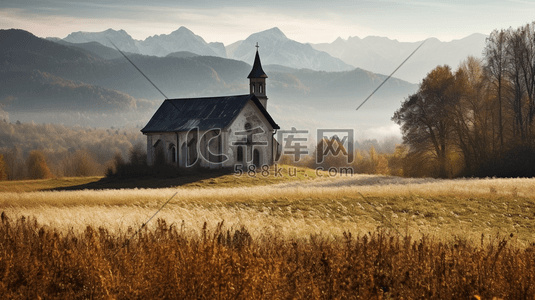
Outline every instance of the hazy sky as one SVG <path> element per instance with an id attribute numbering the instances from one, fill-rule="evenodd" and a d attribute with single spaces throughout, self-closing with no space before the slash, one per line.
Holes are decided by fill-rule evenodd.
<path id="1" fill-rule="evenodd" d="M 316 0 L 299 1 L 295 0 L 248 1 L 242 0 L 209 1 L 201 0 L 159 0 L 155 1 L 139 0 L 126 1 L 32 0 L 0 0 L 0 29 L 18 28 L 27 30 L 41 37 L 64 37 L 74 31 L 102 31 L 109 28 L 126 30 L 134 39 L 143 39 L 154 34 L 168 34 L 183 25 L 210 42 L 222 42 L 226 45 L 245 38 L 250 34 L 278 26 L 289 38 L 302 42 L 331 42 L 338 37 L 346 38 L 350 36 L 364 37 L 370 35 L 384 36 L 402 41 L 417 41 L 432 36 L 444 41 L 461 38 L 473 33 L 489 34 L 493 29 L 517 27 L 535 20 L 535 0 L 477 1 L 447 1 L 417 0 L 401 1 L 387 0 L 373 1 L 351 0 L 336 1 Z"/>

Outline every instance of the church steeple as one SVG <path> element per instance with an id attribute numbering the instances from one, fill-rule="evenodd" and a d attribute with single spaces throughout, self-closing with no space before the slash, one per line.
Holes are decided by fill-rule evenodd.
<path id="1" fill-rule="evenodd" d="M 263 106 L 267 109 L 267 101 L 268 99 L 266 95 L 266 88 L 265 79 L 269 77 L 265 73 L 262 68 L 258 51 L 258 42 L 255 47 L 257 47 L 256 54 L 254 62 L 253 67 L 248 77 L 250 81 L 250 93 L 255 95 L 260 101 Z"/>

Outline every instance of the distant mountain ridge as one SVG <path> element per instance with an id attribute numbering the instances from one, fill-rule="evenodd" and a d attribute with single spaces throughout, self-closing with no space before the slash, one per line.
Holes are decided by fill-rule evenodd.
<path id="1" fill-rule="evenodd" d="M 190 30 L 183 26 L 168 34 L 153 35 L 143 40 L 135 40 L 123 30 L 116 30 L 110 29 L 100 32 L 73 32 L 62 41 L 76 44 L 80 43 L 97 42 L 108 47 L 113 48 L 108 38 L 114 42 L 122 51 L 139 54 L 164 57 L 171 53 L 184 52 L 190 52 L 199 55 L 237 59 L 248 63 L 252 61 L 254 54 L 251 50 L 258 41 L 264 64 L 279 65 L 297 69 L 303 68 L 319 71 L 348 71 L 356 67 L 376 73 L 383 74 L 389 74 L 419 46 L 421 42 L 401 42 L 384 37 L 370 36 L 363 38 L 355 36 L 346 39 L 338 38 L 331 43 L 307 44 L 300 43 L 290 39 L 277 27 L 252 34 L 247 38 L 225 46 L 221 43 L 208 43 L 201 37 L 195 34 Z M 415 83 L 420 82 L 428 72 L 438 65 L 447 64 L 454 68 L 469 55 L 481 57 L 487 35 L 476 33 L 461 39 L 448 42 L 442 42 L 435 38 L 429 38 L 421 48 L 394 76 Z M 111 58 L 101 49 L 98 54 L 105 58 Z"/>
<path id="2" fill-rule="evenodd" d="M 142 41 L 136 41 L 136 44 L 141 54 L 157 56 L 165 56 L 172 52 L 186 51 L 205 56 L 214 56 L 227 57 L 222 43 L 212 43 L 208 44 L 203 38 L 195 34 L 190 30 L 183 26 L 167 35 L 165 34 L 151 36 Z"/>
<path id="3" fill-rule="evenodd" d="M 401 42 L 384 37 L 369 36 L 362 39 L 357 36 L 346 39 L 338 38 L 332 43 L 311 44 L 315 49 L 327 52 L 332 56 L 340 59 L 349 64 L 380 74 L 389 74 L 397 68 L 422 42 Z M 427 73 L 437 66 L 447 64 L 453 68 L 457 67 L 459 63 L 470 55 L 481 58 L 487 35 L 476 33 L 461 39 L 448 42 L 442 42 L 435 38 L 429 38 L 421 48 L 396 72 L 395 76 L 413 83 L 418 83 L 425 77 Z"/>
<path id="4" fill-rule="evenodd" d="M 303 44 L 287 38 L 279 28 L 275 27 L 264 31 L 253 34 L 239 44 L 232 52 L 231 58 L 246 61 L 253 61 L 255 53 L 251 50 L 258 42 L 262 56 L 262 62 L 265 64 L 276 64 L 298 69 L 302 68 L 332 72 L 333 71 L 346 71 L 354 69 L 354 67 L 338 59 L 331 56 L 325 52 L 317 50 L 307 44 Z"/>
<path id="5" fill-rule="evenodd" d="M 142 53 L 139 50 L 135 40 L 123 29 L 117 31 L 110 28 L 104 31 L 100 32 L 74 32 L 68 35 L 63 41 L 73 43 L 77 43 L 98 42 L 101 44 L 111 48 L 114 48 L 110 40 L 118 47 L 123 51 L 140 54 L 138 53 Z"/>
<path id="6" fill-rule="evenodd" d="M 276 64 L 298 69 L 303 68 L 325 71 L 344 71 L 354 69 L 351 65 L 345 63 L 341 60 L 321 51 L 316 50 L 309 45 L 300 43 L 289 39 L 276 27 L 268 30 L 253 34 L 234 48 L 230 47 L 232 56 L 227 54 L 227 48 L 221 43 L 208 43 L 201 37 L 195 34 L 190 30 L 183 26 L 171 33 L 151 36 L 142 41 L 134 39 L 123 30 L 118 31 L 111 29 L 100 32 L 75 32 L 68 35 L 63 41 L 71 43 L 80 43 L 97 42 L 110 48 L 114 48 L 110 40 L 120 49 L 127 52 L 146 55 L 164 57 L 171 53 L 180 52 L 189 52 L 205 56 L 215 56 L 235 59 L 250 63 L 255 53 L 251 51 L 257 41 L 262 47 L 262 54 L 266 64 Z"/>

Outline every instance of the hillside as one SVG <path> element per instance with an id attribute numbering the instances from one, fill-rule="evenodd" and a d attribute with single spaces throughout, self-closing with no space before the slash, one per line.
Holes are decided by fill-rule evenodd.
<path id="1" fill-rule="evenodd" d="M 0 63 L 5 67 L 0 70 L 0 80 L 8 87 L 0 91 L 0 104 L 13 120 L 48 122 L 53 113 L 61 113 L 53 117 L 55 122 L 79 122 L 91 126 L 122 126 L 120 122 L 134 116 L 137 121 L 148 120 L 164 98 L 123 57 L 118 57 L 115 50 L 93 43 L 71 44 L 41 39 L 21 30 L 1 30 L 0 38 L 6 42 L 0 50 Z M 336 120 L 336 111 L 347 111 L 348 107 L 356 107 L 356 103 L 368 96 L 385 77 L 359 69 L 340 72 L 315 71 L 308 69 L 296 69 L 278 65 L 270 65 L 264 62 L 264 50 L 260 50 L 264 67 L 268 73 L 267 90 L 271 105 L 281 108 L 280 113 L 274 112 L 275 118 L 290 119 L 287 106 L 303 106 L 319 112 L 327 108 L 333 112 L 323 116 L 325 120 Z M 241 94 L 248 93 L 248 81 L 246 77 L 252 65 L 241 61 L 213 56 L 191 55 L 184 51 L 163 57 L 150 56 L 128 53 L 129 58 L 170 98 Z M 384 111 L 386 123 L 404 97 L 416 89 L 416 85 L 392 78 L 383 87 L 363 109 L 377 109 Z M 72 120 L 62 114 L 70 111 L 76 111 L 88 116 Z M 101 113 L 116 113 L 114 117 L 102 118 Z M 24 114 L 33 110 L 34 114 Z M 131 113 L 128 117 L 123 113 Z"/>

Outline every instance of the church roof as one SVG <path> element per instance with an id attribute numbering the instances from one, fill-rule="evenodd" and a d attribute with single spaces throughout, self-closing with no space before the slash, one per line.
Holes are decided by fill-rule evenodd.
<path id="1" fill-rule="evenodd" d="M 280 129 L 254 94 L 249 94 L 245 95 L 198 98 L 166 99 L 148 123 L 141 131 L 144 133 L 157 132 L 174 132 L 187 131 L 191 129 L 197 128 L 201 131 L 219 128 L 226 128 L 233 121 L 243 108 L 249 101 L 253 102 L 271 125 L 273 129 Z"/>
<path id="2" fill-rule="evenodd" d="M 252 70 L 251 71 L 247 78 L 268 78 L 268 77 L 265 73 L 262 68 L 258 51 L 256 51 L 256 54 Z"/>

